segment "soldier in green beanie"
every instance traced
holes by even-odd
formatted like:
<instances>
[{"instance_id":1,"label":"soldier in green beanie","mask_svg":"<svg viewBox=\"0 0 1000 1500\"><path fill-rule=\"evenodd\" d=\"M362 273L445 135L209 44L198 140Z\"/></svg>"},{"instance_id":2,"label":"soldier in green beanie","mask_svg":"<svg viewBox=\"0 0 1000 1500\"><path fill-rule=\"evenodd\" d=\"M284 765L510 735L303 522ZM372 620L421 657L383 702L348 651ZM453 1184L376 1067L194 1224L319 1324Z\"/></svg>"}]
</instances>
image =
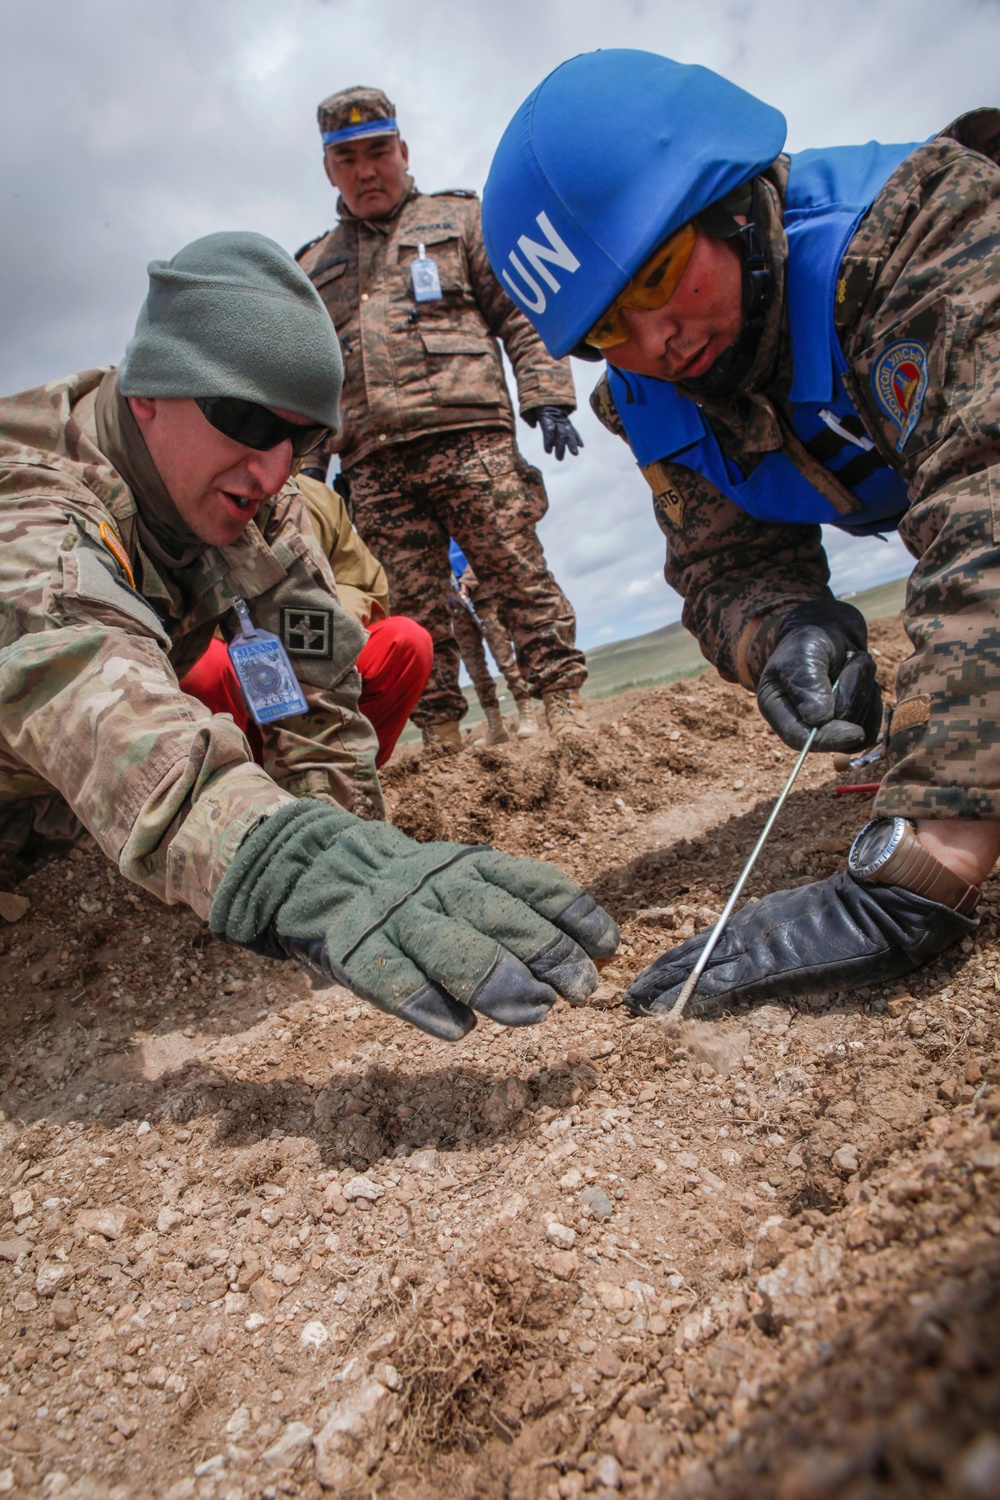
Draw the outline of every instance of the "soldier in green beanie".
<instances>
[{"instance_id":1,"label":"soldier in green beanie","mask_svg":"<svg viewBox=\"0 0 1000 1500\"><path fill-rule=\"evenodd\" d=\"M586 894L549 867L459 845L418 845L383 824L372 728L358 711L361 626L341 607L329 565L313 536L292 469L337 429L343 365L335 332L315 289L284 250L256 233L210 234L149 268L150 290L120 368L89 370L0 401L0 690L6 708L0 728L0 851L28 854L89 831L125 876L169 902L185 902L228 937L265 954L294 957L439 1036L461 1036L481 1011L511 1025L540 1020L558 992L579 999L596 980L591 960L617 941L613 923ZM198 660L219 627L264 742L264 766L257 765L230 714L214 714L180 688L178 678Z\"/></svg>"}]
</instances>

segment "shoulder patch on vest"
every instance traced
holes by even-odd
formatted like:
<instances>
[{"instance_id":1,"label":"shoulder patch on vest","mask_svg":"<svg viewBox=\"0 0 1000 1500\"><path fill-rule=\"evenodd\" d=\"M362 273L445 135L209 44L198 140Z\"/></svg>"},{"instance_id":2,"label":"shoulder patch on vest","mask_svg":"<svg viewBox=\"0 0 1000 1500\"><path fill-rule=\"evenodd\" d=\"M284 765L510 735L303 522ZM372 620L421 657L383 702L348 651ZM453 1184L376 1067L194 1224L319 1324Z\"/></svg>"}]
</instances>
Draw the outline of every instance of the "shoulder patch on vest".
<instances>
[{"instance_id":1,"label":"shoulder patch on vest","mask_svg":"<svg viewBox=\"0 0 1000 1500\"><path fill-rule=\"evenodd\" d=\"M475 191L462 189L451 189L447 190L442 190L426 195L433 197L455 197L463 199L475 199L479 196Z\"/></svg>"},{"instance_id":2,"label":"shoulder patch on vest","mask_svg":"<svg viewBox=\"0 0 1000 1500\"><path fill-rule=\"evenodd\" d=\"M679 530L683 527L685 505L684 496L664 473L663 464L658 461L642 469L643 474L651 488L656 503L671 524Z\"/></svg>"},{"instance_id":3,"label":"shoulder patch on vest","mask_svg":"<svg viewBox=\"0 0 1000 1500\"><path fill-rule=\"evenodd\" d=\"M928 387L928 356L926 346L918 340L909 339L893 342L881 354L872 369L871 378L872 389L877 404L900 433L894 447L898 453L903 449L918 422Z\"/></svg>"},{"instance_id":4,"label":"shoulder patch on vest","mask_svg":"<svg viewBox=\"0 0 1000 1500\"><path fill-rule=\"evenodd\" d=\"M322 608L286 607L280 609L280 632L282 642L290 654L330 660L333 653L333 612Z\"/></svg>"},{"instance_id":5,"label":"shoulder patch on vest","mask_svg":"<svg viewBox=\"0 0 1000 1500\"><path fill-rule=\"evenodd\" d=\"M890 711L889 734L890 738L914 728L927 724L930 720L931 698L929 694L919 694L900 702Z\"/></svg>"}]
</instances>

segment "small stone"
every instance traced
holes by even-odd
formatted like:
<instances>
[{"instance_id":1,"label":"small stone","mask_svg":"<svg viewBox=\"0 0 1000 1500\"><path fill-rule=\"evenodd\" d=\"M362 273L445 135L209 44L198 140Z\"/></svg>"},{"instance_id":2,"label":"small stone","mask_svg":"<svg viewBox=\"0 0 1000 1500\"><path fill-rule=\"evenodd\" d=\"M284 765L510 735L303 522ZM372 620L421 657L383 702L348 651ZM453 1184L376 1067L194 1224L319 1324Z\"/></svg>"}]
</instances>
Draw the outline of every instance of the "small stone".
<instances>
[{"instance_id":1,"label":"small stone","mask_svg":"<svg viewBox=\"0 0 1000 1500\"><path fill-rule=\"evenodd\" d=\"M766 1318L774 1329L797 1322L804 1317L815 1316L815 1303L818 1296L832 1288L837 1282L843 1260L843 1249L834 1242L819 1240L811 1248L797 1250L786 1256L775 1270L765 1273L757 1282L757 1292L761 1297Z\"/></svg>"},{"instance_id":2,"label":"small stone","mask_svg":"<svg viewBox=\"0 0 1000 1500\"><path fill-rule=\"evenodd\" d=\"M926 1016L918 1012L914 1012L909 1016L906 1026L906 1030L909 1035L916 1038L922 1037L927 1032L928 1026L928 1022Z\"/></svg>"},{"instance_id":3,"label":"small stone","mask_svg":"<svg viewBox=\"0 0 1000 1500\"><path fill-rule=\"evenodd\" d=\"M295 1421L288 1424L279 1439L262 1454L262 1462L271 1469L294 1468L313 1440L313 1429L300 1421Z\"/></svg>"},{"instance_id":4,"label":"small stone","mask_svg":"<svg viewBox=\"0 0 1000 1500\"><path fill-rule=\"evenodd\" d=\"M273 1203L265 1206L261 1211L260 1217L263 1222L270 1227L276 1227L281 1221L284 1215L283 1209L279 1203Z\"/></svg>"},{"instance_id":5,"label":"small stone","mask_svg":"<svg viewBox=\"0 0 1000 1500\"><path fill-rule=\"evenodd\" d=\"M634 1305L634 1297L631 1291L613 1283L602 1281L596 1281L594 1291L605 1310L617 1312L631 1310Z\"/></svg>"},{"instance_id":6,"label":"small stone","mask_svg":"<svg viewBox=\"0 0 1000 1500\"><path fill-rule=\"evenodd\" d=\"M77 1322L77 1313L75 1305L70 1299L55 1297L51 1305L51 1312L53 1327L59 1330L65 1330L70 1328Z\"/></svg>"},{"instance_id":7,"label":"small stone","mask_svg":"<svg viewBox=\"0 0 1000 1500\"><path fill-rule=\"evenodd\" d=\"M546 1231L546 1237L547 1241L561 1250L570 1251L576 1243L576 1232L570 1227L556 1221L549 1224Z\"/></svg>"},{"instance_id":8,"label":"small stone","mask_svg":"<svg viewBox=\"0 0 1000 1500\"><path fill-rule=\"evenodd\" d=\"M253 1312L247 1316L244 1326L247 1332L253 1333L265 1325L267 1320L261 1313Z\"/></svg>"},{"instance_id":9,"label":"small stone","mask_svg":"<svg viewBox=\"0 0 1000 1500\"><path fill-rule=\"evenodd\" d=\"M143 1382L148 1388L156 1390L164 1389L169 1373L165 1367L161 1365L150 1367L144 1377Z\"/></svg>"},{"instance_id":10,"label":"small stone","mask_svg":"<svg viewBox=\"0 0 1000 1500\"><path fill-rule=\"evenodd\" d=\"M249 1430L251 1422L249 1407L242 1406L237 1408L227 1422L225 1428L226 1433L235 1440L241 1437Z\"/></svg>"},{"instance_id":11,"label":"small stone","mask_svg":"<svg viewBox=\"0 0 1000 1500\"><path fill-rule=\"evenodd\" d=\"M380 1197L384 1195L384 1189L366 1176L356 1176L344 1184L342 1191L344 1197L348 1202L362 1199L372 1202L377 1202Z\"/></svg>"},{"instance_id":12,"label":"small stone","mask_svg":"<svg viewBox=\"0 0 1000 1500\"><path fill-rule=\"evenodd\" d=\"M831 1161L832 1165L846 1177L859 1171L859 1159L857 1146L846 1142L832 1154Z\"/></svg>"},{"instance_id":13,"label":"small stone","mask_svg":"<svg viewBox=\"0 0 1000 1500\"><path fill-rule=\"evenodd\" d=\"M658 1097L658 1090L656 1086L652 1084L647 1084L642 1087L637 1097L637 1102L640 1103L652 1102Z\"/></svg>"},{"instance_id":14,"label":"small stone","mask_svg":"<svg viewBox=\"0 0 1000 1500\"><path fill-rule=\"evenodd\" d=\"M25 1290L18 1293L13 1300L14 1309L20 1312L25 1312L34 1311L38 1306L37 1298L30 1292Z\"/></svg>"},{"instance_id":15,"label":"small stone","mask_svg":"<svg viewBox=\"0 0 1000 1500\"><path fill-rule=\"evenodd\" d=\"M117 1240L124 1231L128 1218L128 1212L125 1208L114 1207L100 1210L84 1210L79 1213L76 1220L76 1228L86 1234L98 1234L109 1240Z\"/></svg>"},{"instance_id":16,"label":"small stone","mask_svg":"<svg viewBox=\"0 0 1000 1500\"><path fill-rule=\"evenodd\" d=\"M527 1084L518 1077L509 1077L493 1084L481 1104L481 1111L485 1124L495 1130L499 1130L505 1127L526 1109L531 1100L531 1092Z\"/></svg>"},{"instance_id":17,"label":"small stone","mask_svg":"<svg viewBox=\"0 0 1000 1500\"><path fill-rule=\"evenodd\" d=\"M197 1341L201 1349L208 1355L216 1355L223 1337L223 1328L218 1322L210 1321L201 1326L197 1334Z\"/></svg>"},{"instance_id":18,"label":"small stone","mask_svg":"<svg viewBox=\"0 0 1000 1500\"><path fill-rule=\"evenodd\" d=\"M993 1433L983 1432L971 1441L959 1455L953 1470L954 1480L948 1491L961 1500L997 1500L1000 1495L1000 1437Z\"/></svg>"},{"instance_id":19,"label":"small stone","mask_svg":"<svg viewBox=\"0 0 1000 1500\"><path fill-rule=\"evenodd\" d=\"M612 1201L604 1189L598 1186L590 1186L580 1194L580 1204L587 1209L592 1217L599 1221L605 1221L611 1218L614 1211Z\"/></svg>"},{"instance_id":20,"label":"small stone","mask_svg":"<svg viewBox=\"0 0 1000 1500\"><path fill-rule=\"evenodd\" d=\"M223 1300L223 1310L228 1315L245 1315L248 1299L246 1293L227 1291Z\"/></svg>"},{"instance_id":21,"label":"small stone","mask_svg":"<svg viewBox=\"0 0 1000 1500\"><path fill-rule=\"evenodd\" d=\"M318 1320L311 1320L304 1325L300 1337L300 1344L307 1348L321 1348L329 1339L329 1332L324 1323Z\"/></svg>"},{"instance_id":22,"label":"small stone","mask_svg":"<svg viewBox=\"0 0 1000 1500\"><path fill-rule=\"evenodd\" d=\"M64 1284L73 1279L73 1268L67 1263L45 1260L39 1266L35 1281L35 1290L40 1297L51 1297Z\"/></svg>"},{"instance_id":23,"label":"small stone","mask_svg":"<svg viewBox=\"0 0 1000 1500\"><path fill-rule=\"evenodd\" d=\"M15 1262L23 1255L29 1254L34 1248L32 1241L23 1236L19 1236L10 1240L0 1241L0 1260L11 1262Z\"/></svg>"},{"instance_id":24,"label":"small stone","mask_svg":"<svg viewBox=\"0 0 1000 1500\"><path fill-rule=\"evenodd\" d=\"M219 1473L225 1468L227 1460L224 1454L217 1454L195 1466L194 1472L195 1478L202 1478Z\"/></svg>"},{"instance_id":25,"label":"small stone","mask_svg":"<svg viewBox=\"0 0 1000 1500\"><path fill-rule=\"evenodd\" d=\"M169 1233L184 1222L184 1215L176 1209L164 1205L158 1213L156 1224L158 1232L162 1234Z\"/></svg>"},{"instance_id":26,"label":"small stone","mask_svg":"<svg viewBox=\"0 0 1000 1500\"><path fill-rule=\"evenodd\" d=\"M408 1160L408 1166L426 1172L433 1171L438 1166L439 1154L435 1148L425 1148L411 1154Z\"/></svg>"},{"instance_id":27,"label":"small stone","mask_svg":"<svg viewBox=\"0 0 1000 1500\"><path fill-rule=\"evenodd\" d=\"M594 1359L594 1367L599 1375L603 1378L609 1380L617 1378L622 1368L622 1360L612 1349L605 1347L598 1351Z\"/></svg>"},{"instance_id":28,"label":"small stone","mask_svg":"<svg viewBox=\"0 0 1000 1500\"><path fill-rule=\"evenodd\" d=\"M388 1330L376 1338L365 1350L365 1358L370 1362L377 1360L385 1355L396 1346L397 1336L394 1330Z\"/></svg>"},{"instance_id":29,"label":"small stone","mask_svg":"<svg viewBox=\"0 0 1000 1500\"><path fill-rule=\"evenodd\" d=\"M138 1430L138 1422L135 1418L125 1415L119 1415L115 1417L113 1424L116 1429L121 1435L127 1439L131 1439Z\"/></svg>"},{"instance_id":30,"label":"small stone","mask_svg":"<svg viewBox=\"0 0 1000 1500\"><path fill-rule=\"evenodd\" d=\"M622 1482L621 1469L617 1459L611 1454L606 1454L599 1459L594 1467L593 1473L598 1485L613 1490L620 1490Z\"/></svg>"},{"instance_id":31,"label":"small stone","mask_svg":"<svg viewBox=\"0 0 1000 1500\"><path fill-rule=\"evenodd\" d=\"M0 892L0 916L5 922L14 923L20 920L30 909L31 904L28 898L7 892Z\"/></svg>"},{"instance_id":32,"label":"small stone","mask_svg":"<svg viewBox=\"0 0 1000 1500\"><path fill-rule=\"evenodd\" d=\"M386 1446L388 1425L398 1414L398 1407L391 1392L379 1380L369 1379L333 1405L329 1419L313 1439L316 1452L316 1478L324 1488L344 1493L354 1490L376 1464Z\"/></svg>"},{"instance_id":33,"label":"small stone","mask_svg":"<svg viewBox=\"0 0 1000 1500\"><path fill-rule=\"evenodd\" d=\"M581 1172L575 1168L571 1168L558 1180L558 1185L562 1190L571 1192L577 1190L583 1184L583 1177Z\"/></svg>"},{"instance_id":34,"label":"small stone","mask_svg":"<svg viewBox=\"0 0 1000 1500\"><path fill-rule=\"evenodd\" d=\"M144 1120L138 1125L136 1133L138 1138L148 1135L151 1131L152 1127L148 1120Z\"/></svg>"},{"instance_id":35,"label":"small stone","mask_svg":"<svg viewBox=\"0 0 1000 1500\"><path fill-rule=\"evenodd\" d=\"M250 1291L251 1298L261 1306L268 1310L274 1307L282 1297L284 1291L266 1276L262 1275L253 1284Z\"/></svg>"},{"instance_id":36,"label":"small stone","mask_svg":"<svg viewBox=\"0 0 1000 1500\"><path fill-rule=\"evenodd\" d=\"M348 1204L342 1193L339 1182L333 1181L326 1187L323 1197L323 1207L325 1212L332 1212L342 1217L348 1210Z\"/></svg>"},{"instance_id":37,"label":"small stone","mask_svg":"<svg viewBox=\"0 0 1000 1500\"><path fill-rule=\"evenodd\" d=\"M0 1469L0 1494L8 1493L14 1490L15 1486L14 1472L12 1467L8 1466Z\"/></svg>"},{"instance_id":38,"label":"small stone","mask_svg":"<svg viewBox=\"0 0 1000 1500\"><path fill-rule=\"evenodd\" d=\"M12 1193L10 1198L11 1212L12 1217L16 1220L26 1217L32 1213L34 1206L33 1195L29 1189L19 1189Z\"/></svg>"},{"instance_id":39,"label":"small stone","mask_svg":"<svg viewBox=\"0 0 1000 1500\"><path fill-rule=\"evenodd\" d=\"M566 1281L573 1279L579 1272L579 1258L576 1250L568 1251L558 1250L552 1253L551 1263L552 1272L558 1279Z\"/></svg>"}]
</instances>

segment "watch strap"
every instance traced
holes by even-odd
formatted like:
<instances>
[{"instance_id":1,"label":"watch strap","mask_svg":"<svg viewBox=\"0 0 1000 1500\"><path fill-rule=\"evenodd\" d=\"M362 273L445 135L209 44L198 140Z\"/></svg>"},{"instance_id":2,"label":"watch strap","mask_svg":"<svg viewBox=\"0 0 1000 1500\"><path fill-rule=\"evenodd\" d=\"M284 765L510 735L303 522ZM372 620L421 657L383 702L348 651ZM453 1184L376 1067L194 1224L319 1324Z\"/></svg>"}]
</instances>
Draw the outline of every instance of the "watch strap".
<instances>
[{"instance_id":1,"label":"watch strap","mask_svg":"<svg viewBox=\"0 0 1000 1500\"><path fill-rule=\"evenodd\" d=\"M970 884L946 866L921 844L915 832L908 825L897 849L876 874L869 877L869 883L894 885L927 899L949 907L962 915L968 915L976 906L981 894L980 887Z\"/></svg>"}]
</instances>

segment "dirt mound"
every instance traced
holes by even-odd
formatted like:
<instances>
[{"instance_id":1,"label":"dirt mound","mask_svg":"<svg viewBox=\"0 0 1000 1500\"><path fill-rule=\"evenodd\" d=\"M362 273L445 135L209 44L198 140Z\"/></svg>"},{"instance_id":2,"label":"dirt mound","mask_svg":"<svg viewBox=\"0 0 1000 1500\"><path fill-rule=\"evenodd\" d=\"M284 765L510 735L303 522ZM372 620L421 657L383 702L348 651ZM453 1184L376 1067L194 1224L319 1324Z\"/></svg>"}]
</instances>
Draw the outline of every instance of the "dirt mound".
<instances>
[{"instance_id":1,"label":"dirt mound","mask_svg":"<svg viewBox=\"0 0 1000 1500\"><path fill-rule=\"evenodd\" d=\"M714 919L792 764L743 693L706 676L589 705L593 740L567 749L540 738L428 762L406 750L385 778L392 815L414 837L463 839L552 860L591 888L620 920L624 941L588 1007L557 1006L543 1027L506 1032L485 1024L451 1047L384 1018L340 989L314 990L301 972L227 948L185 910L163 908L127 886L96 852L0 870L0 981L6 1049L0 1091L0 1495L219 1500L384 1493L400 1500L576 1500L580 1498L978 1496L1000 1495L996 1271L1000 1260L1000 1059L996 882L989 883L977 934L902 985L867 988L816 1006L774 1006L687 1024L679 1034L626 1016L620 990L653 956ZM842 779L821 756L806 767L747 894L756 895L838 869L869 799L833 792ZM873 629L887 683L906 642L896 621Z\"/></svg>"}]
</instances>

